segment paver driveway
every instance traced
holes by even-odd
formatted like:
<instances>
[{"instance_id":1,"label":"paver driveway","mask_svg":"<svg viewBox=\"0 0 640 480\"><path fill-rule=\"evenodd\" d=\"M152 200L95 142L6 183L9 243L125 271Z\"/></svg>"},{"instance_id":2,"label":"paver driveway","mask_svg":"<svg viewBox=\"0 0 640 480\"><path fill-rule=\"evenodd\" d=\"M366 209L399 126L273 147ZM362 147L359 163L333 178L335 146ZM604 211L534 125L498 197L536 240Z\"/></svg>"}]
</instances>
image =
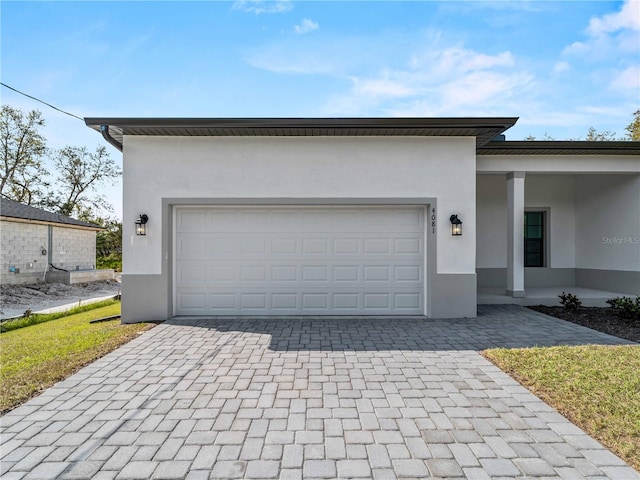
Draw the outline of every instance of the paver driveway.
<instances>
[{"instance_id":1,"label":"paver driveway","mask_svg":"<svg viewBox=\"0 0 640 480\"><path fill-rule=\"evenodd\" d=\"M514 306L480 307L480 318L465 320L386 319L278 319L176 320L161 325L91 365L2 418L2 478L180 479L237 478L486 478L513 477L639 479L640 475L477 353L486 347L596 343L613 345L624 341Z\"/></svg>"}]
</instances>

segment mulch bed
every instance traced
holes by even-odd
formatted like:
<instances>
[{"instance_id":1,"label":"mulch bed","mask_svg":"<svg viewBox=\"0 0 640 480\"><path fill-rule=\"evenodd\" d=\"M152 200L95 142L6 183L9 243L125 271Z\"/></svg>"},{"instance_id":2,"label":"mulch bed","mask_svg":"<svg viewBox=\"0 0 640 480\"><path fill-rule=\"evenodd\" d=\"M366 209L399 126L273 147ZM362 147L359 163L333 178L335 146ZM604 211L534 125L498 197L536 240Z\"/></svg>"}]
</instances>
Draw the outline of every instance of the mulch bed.
<instances>
[{"instance_id":1,"label":"mulch bed","mask_svg":"<svg viewBox=\"0 0 640 480\"><path fill-rule=\"evenodd\" d=\"M559 306L539 306L529 306L530 309L586 327L611 335L628 340L640 343L640 322L633 322L629 320L620 318L612 312L612 309L607 307L581 307L574 311L569 311Z\"/></svg>"}]
</instances>

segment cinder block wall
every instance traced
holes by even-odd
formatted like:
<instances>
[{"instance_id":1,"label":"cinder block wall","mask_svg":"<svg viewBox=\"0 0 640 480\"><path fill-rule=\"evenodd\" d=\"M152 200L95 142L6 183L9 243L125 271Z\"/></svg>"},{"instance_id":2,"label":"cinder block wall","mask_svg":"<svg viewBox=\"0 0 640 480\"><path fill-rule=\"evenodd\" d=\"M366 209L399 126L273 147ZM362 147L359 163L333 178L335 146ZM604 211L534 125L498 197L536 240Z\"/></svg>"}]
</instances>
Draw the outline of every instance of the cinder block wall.
<instances>
[{"instance_id":1,"label":"cinder block wall","mask_svg":"<svg viewBox=\"0 0 640 480\"><path fill-rule=\"evenodd\" d=\"M42 281L47 263L48 256L42 254L42 249L47 248L48 238L48 225L23 223L7 221L2 221L0 225L0 237L1 241L0 258L1 267L0 274L0 283L5 284L18 284L35 283ZM18 269L20 273L14 273L9 270L13 268Z\"/></svg>"},{"instance_id":2,"label":"cinder block wall","mask_svg":"<svg viewBox=\"0 0 640 480\"><path fill-rule=\"evenodd\" d=\"M58 226L52 226L52 245L48 246L48 225L9 221L3 220L0 224L0 284L22 284L37 283L43 281L44 274L48 261L48 250L51 249L52 263L57 267L72 271L77 268L81 270L95 268L96 231ZM19 274L12 272L12 268L19 270ZM42 254L43 249L47 250L46 254Z\"/></svg>"},{"instance_id":3,"label":"cinder block wall","mask_svg":"<svg viewBox=\"0 0 640 480\"><path fill-rule=\"evenodd\" d=\"M53 226L52 262L54 266L68 270L82 270L95 268L96 260L96 232L94 231L63 227Z\"/></svg>"}]
</instances>

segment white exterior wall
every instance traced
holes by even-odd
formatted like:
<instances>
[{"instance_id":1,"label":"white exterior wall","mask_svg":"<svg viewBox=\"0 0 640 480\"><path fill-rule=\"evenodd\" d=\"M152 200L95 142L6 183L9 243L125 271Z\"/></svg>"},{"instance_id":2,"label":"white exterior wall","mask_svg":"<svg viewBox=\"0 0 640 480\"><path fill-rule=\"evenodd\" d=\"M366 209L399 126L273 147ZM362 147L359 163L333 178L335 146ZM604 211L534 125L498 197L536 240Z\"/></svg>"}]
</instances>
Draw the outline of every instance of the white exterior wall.
<instances>
[{"instance_id":1,"label":"white exterior wall","mask_svg":"<svg viewBox=\"0 0 640 480\"><path fill-rule=\"evenodd\" d=\"M505 175L477 175L477 268L507 268L507 181Z\"/></svg>"},{"instance_id":2,"label":"white exterior wall","mask_svg":"<svg viewBox=\"0 0 640 480\"><path fill-rule=\"evenodd\" d=\"M162 250L162 198L194 198L194 204L200 199L248 198L343 199L348 203L348 198L437 198L437 273L475 273L475 138L353 137L150 137L135 136L124 139L124 205L123 274L161 274L163 262L171 256ZM143 212L149 216L146 237L135 237L134 220ZM457 213L464 223L462 237L452 237L449 216Z\"/></svg>"},{"instance_id":3,"label":"white exterior wall","mask_svg":"<svg viewBox=\"0 0 640 480\"><path fill-rule=\"evenodd\" d=\"M541 175L527 174L525 180L525 209L550 209L550 263L547 267L558 268L575 268L575 244L574 187L575 179L573 175ZM477 222L478 226L477 247L477 268L507 268L507 202L506 177L502 175L477 175Z\"/></svg>"},{"instance_id":4,"label":"white exterior wall","mask_svg":"<svg viewBox=\"0 0 640 480\"><path fill-rule=\"evenodd\" d=\"M576 268L607 270L640 271L640 175L585 175L576 177L576 237Z\"/></svg>"},{"instance_id":5,"label":"white exterior wall","mask_svg":"<svg viewBox=\"0 0 640 480\"><path fill-rule=\"evenodd\" d=\"M640 173L640 163L637 156L625 155L612 156L606 155L569 155L565 156L559 155L477 155L477 173L507 173L513 171L524 171L528 174L539 173Z\"/></svg>"},{"instance_id":6,"label":"white exterior wall","mask_svg":"<svg viewBox=\"0 0 640 480\"><path fill-rule=\"evenodd\" d=\"M528 174L525 183L525 209L549 209L549 217L546 222L549 227L549 263L546 267L557 268L575 268L575 220L574 203L575 177L571 175L540 175Z\"/></svg>"}]
</instances>

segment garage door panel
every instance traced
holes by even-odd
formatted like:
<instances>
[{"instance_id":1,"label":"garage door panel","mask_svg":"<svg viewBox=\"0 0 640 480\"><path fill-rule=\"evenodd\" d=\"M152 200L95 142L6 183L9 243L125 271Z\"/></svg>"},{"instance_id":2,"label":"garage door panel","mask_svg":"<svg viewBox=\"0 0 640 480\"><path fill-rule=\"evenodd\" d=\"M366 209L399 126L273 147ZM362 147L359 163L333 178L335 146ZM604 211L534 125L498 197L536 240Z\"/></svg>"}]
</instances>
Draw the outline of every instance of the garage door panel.
<instances>
[{"instance_id":1,"label":"garage door panel","mask_svg":"<svg viewBox=\"0 0 640 480\"><path fill-rule=\"evenodd\" d=\"M282 265L278 266L271 266L271 279L274 285L278 283L284 282L289 283L294 282L298 282L298 267L295 265Z\"/></svg>"},{"instance_id":2,"label":"garage door panel","mask_svg":"<svg viewBox=\"0 0 640 480\"><path fill-rule=\"evenodd\" d=\"M240 251L242 255L264 255L267 251L267 241L263 239L259 238L242 238L240 241Z\"/></svg>"},{"instance_id":3,"label":"garage door panel","mask_svg":"<svg viewBox=\"0 0 640 480\"><path fill-rule=\"evenodd\" d=\"M325 238L305 238L302 242L302 255L325 255L329 253L328 248L328 240Z\"/></svg>"},{"instance_id":4,"label":"garage door panel","mask_svg":"<svg viewBox=\"0 0 640 480\"><path fill-rule=\"evenodd\" d=\"M412 294L397 294L394 296L395 304L396 309L403 309L414 310L421 307L421 295L414 293Z\"/></svg>"},{"instance_id":5,"label":"garage door panel","mask_svg":"<svg viewBox=\"0 0 640 480\"><path fill-rule=\"evenodd\" d=\"M298 310L298 295L295 293L277 293L272 295L272 308L275 310L289 309L290 310Z\"/></svg>"},{"instance_id":6,"label":"garage door panel","mask_svg":"<svg viewBox=\"0 0 640 480\"><path fill-rule=\"evenodd\" d=\"M371 254L375 255L384 254L389 254L389 243L390 243L388 238L370 238L364 240L364 248L363 250L365 254Z\"/></svg>"},{"instance_id":7,"label":"garage door panel","mask_svg":"<svg viewBox=\"0 0 640 480\"><path fill-rule=\"evenodd\" d=\"M351 255L360 253L360 243L358 238L335 238L333 241L333 254L338 255Z\"/></svg>"},{"instance_id":8,"label":"garage door panel","mask_svg":"<svg viewBox=\"0 0 640 480\"><path fill-rule=\"evenodd\" d=\"M419 314L424 313L424 252L423 209L418 207L176 207L174 267L175 312L179 315L259 315L280 314L294 315Z\"/></svg>"},{"instance_id":9,"label":"garage door panel","mask_svg":"<svg viewBox=\"0 0 640 480\"><path fill-rule=\"evenodd\" d=\"M236 294L232 293L223 293L215 294L208 294L209 304L212 309L219 310L223 309L230 310L235 310L236 306Z\"/></svg>"},{"instance_id":10,"label":"garage door panel","mask_svg":"<svg viewBox=\"0 0 640 480\"><path fill-rule=\"evenodd\" d=\"M288 238L275 238L271 240L271 248L270 252L275 255L298 255L298 241L294 239Z\"/></svg>"},{"instance_id":11,"label":"garage door panel","mask_svg":"<svg viewBox=\"0 0 640 480\"><path fill-rule=\"evenodd\" d=\"M196 285L200 285L206 280L205 265L200 262L183 262L178 266L177 273L177 280L182 284L186 284L194 281Z\"/></svg>"},{"instance_id":12,"label":"garage door panel","mask_svg":"<svg viewBox=\"0 0 640 480\"><path fill-rule=\"evenodd\" d=\"M333 266L333 282L360 282L360 266L356 265L341 265L339 266Z\"/></svg>"},{"instance_id":13,"label":"garage door panel","mask_svg":"<svg viewBox=\"0 0 640 480\"><path fill-rule=\"evenodd\" d=\"M246 293L240 295L240 305L242 309L247 309L254 310L256 309L265 310L267 306L267 293Z\"/></svg>"},{"instance_id":14,"label":"garage door panel","mask_svg":"<svg viewBox=\"0 0 640 480\"><path fill-rule=\"evenodd\" d=\"M363 267L364 276L364 280L368 282L381 282L379 281L388 282L389 280L389 271L390 267L386 265L382 266L373 266L367 265Z\"/></svg>"},{"instance_id":15,"label":"garage door panel","mask_svg":"<svg viewBox=\"0 0 640 480\"><path fill-rule=\"evenodd\" d=\"M422 243L420 238L396 238L394 243L395 247L394 253L399 254L408 254L413 255L422 253Z\"/></svg>"},{"instance_id":16,"label":"garage door panel","mask_svg":"<svg viewBox=\"0 0 640 480\"><path fill-rule=\"evenodd\" d=\"M422 283L422 269L420 266L410 265L406 265L402 266L394 266L394 278L396 282L411 282Z\"/></svg>"},{"instance_id":17,"label":"garage door panel","mask_svg":"<svg viewBox=\"0 0 640 480\"><path fill-rule=\"evenodd\" d=\"M389 298L390 294L383 292L375 293L372 292L364 294L364 310L373 310L380 309L389 310Z\"/></svg>"},{"instance_id":18,"label":"garage door panel","mask_svg":"<svg viewBox=\"0 0 640 480\"><path fill-rule=\"evenodd\" d=\"M302 267L302 283L329 282L328 267L324 265L320 265L312 266L309 265Z\"/></svg>"},{"instance_id":19,"label":"garage door panel","mask_svg":"<svg viewBox=\"0 0 640 480\"><path fill-rule=\"evenodd\" d=\"M178 304L182 315L239 315L238 311L245 312L239 314L264 315L268 312L291 315L326 315L389 314L390 309L396 313L414 315L423 308L421 293L391 294L387 292L335 292L331 293L289 292L267 294L258 292L242 293L229 291L222 293L180 293Z\"/></svg>"},{"instance_id":20,"label":"garage door panel","mask_svg":"<svg viewBox=\"0 0 640 480\"><path fill-rule=\"evenodd\" d=\"M195 211L181 211L177 217L177 225L178 229L182 232L196 232L201 231L202 227L206 222L206 217L207 213L203 211Z\"/></svg>"},{"instance_id":21,"label":"garage door panel","mask_svg":"<svg viewBox=\"0 0 640 480\"><path fill-rule=\"evenodd\" d=\"M411 265L328 265L317 262L313 265L306 261L304 265L282 265L256 264L249 261L244 261L237 265L227 264L222 265L217 262L205 261L182 261L177 265L176 281L184 286L196 281L198 286L208 282L217 284L224 283L229 287L242 289L245 282L267 281L271 283L271 288L276 288L280 285L285 285L289 289L291 284L310 285L324 285L338 284L342 286L362 285L363 281L375 284L382 282L385 286L390 283L402 283L405 287L412 284L416 289L420 289L423 282L423 271L421 266Z\"/></svg>"}]
</instances>

